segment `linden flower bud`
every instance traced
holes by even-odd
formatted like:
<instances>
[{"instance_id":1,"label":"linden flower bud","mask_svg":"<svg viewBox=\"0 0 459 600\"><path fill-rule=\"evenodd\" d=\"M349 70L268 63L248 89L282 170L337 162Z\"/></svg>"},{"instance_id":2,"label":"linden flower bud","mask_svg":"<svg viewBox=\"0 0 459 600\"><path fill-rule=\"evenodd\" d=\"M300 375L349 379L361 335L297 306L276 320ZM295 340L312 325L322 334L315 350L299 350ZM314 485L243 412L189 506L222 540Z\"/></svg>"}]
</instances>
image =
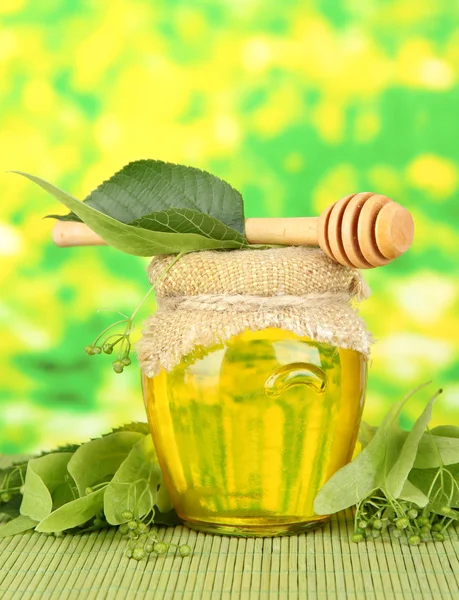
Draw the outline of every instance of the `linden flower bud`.
<instances>
[{"instance_id":1,"label":"linden flower bud","mask_svg":"<svg viewBox=\"0 0 459 600\"><path fill-rule=\"evenodd\" d=\"M179 552L182 557L188 557L191 552L191 547L186 544L184 544L179 547Z\"/></svg>"},{"instance_id":2,"label":"linden flower bud","mask_svg":"<svg viewBox=\"0 0 459 600\"><path fill-rule=\"evenodd\" d=\"M134 547L132 554L132 558L139 561L140 560L144 558L145 554L145 552L143 548L141 547L136 547L135 549Z\"/></svg>"},{"instance_id":3,"label":"linden flower bud","mask_svg":"<svg viewBox=\"0 0 459 600\"><path fill-rule=\"evenodd\" d=\"M122 373L124 369L124 366L122 362L123 361L117 360L112 363L113 370L117 373Z\"/></svg>"},{"instance_id":4,"label":"linden flower bud","mask_svg":"<svg viewBox=\"0 0 459 600\"><path fill-rule=\"evenodd\" d=\"M401 517L403 518L398 518L395 522L396 527L399 529L404 529L409 526L409 521L407 518Z\"/></svg>"},{"instance_id":5,"label":"linden flower bud","mask_svg":"<svg viewBox=\"0 0 459 600\"><path fill-rule=\"evenodd\" d=\"M165 554L167 551L167 545L163 542L158 542L154 544L153 549L154 552L160 555Z\"/></svg>"},{"instance_id":6,"label":"linden flower bud","mask_svg":"<svg viewBox=\"0 0 459 600\"><path fill-rule=\"evenodd\" d=\"M91 345L87 345L84 350L89 355L93 355L95 354L94 349L95 348Z\"/></svg>"},{"instance_id":7,"label":"linden flower bud","mask_svg":"<svg viewBox=\"0 0 459 600\"><path fill-rule=\"evenodd\" d=\"M454 510L447 506L444 506L440 508L440 512L449 517L454 517L456 516L456 512Z\"/></svg>"},{"instance_id":8,"label":"linden flower bud","mask_svg":"<svg viewBox=\"0 0 459 600\"><path fill-rule=\"evenodd\" d=\"M123 358L122 361L121 361L124 366L128 366L131 365L131 359L127 356Z\"/></svg>"}]
</instances>

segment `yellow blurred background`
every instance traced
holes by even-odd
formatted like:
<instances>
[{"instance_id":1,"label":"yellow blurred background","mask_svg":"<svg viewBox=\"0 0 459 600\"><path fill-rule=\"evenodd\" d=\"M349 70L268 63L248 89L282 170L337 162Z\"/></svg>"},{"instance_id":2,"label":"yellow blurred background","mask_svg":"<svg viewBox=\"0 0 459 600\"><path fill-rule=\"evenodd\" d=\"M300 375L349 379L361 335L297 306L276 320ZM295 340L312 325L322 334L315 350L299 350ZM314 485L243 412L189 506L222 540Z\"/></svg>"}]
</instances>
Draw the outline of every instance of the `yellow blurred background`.
<instances>
[{"instance_id":1,"label":"yellow blurred background","mask_svg":"<svg viewBox=\"0 0 459 600\"><path fill-rule=\"evenodd\" d=\"M6 453L33 451L88 438L129 420L145 420L138 370L134 364L119 377L110 369L110 357L87 357L82 348L116 317L106 307L131 313L148 288L145 272L147 261L107 248L56 249L50 241L51 222L41 218L60 209L54 200L25 180L4 171L15 169L41 176L81 199L127 162L141 158L155 158L204 168L228 181L244 195L247 216L297 216L318 214L326 205L351 192L371 190L391 196L414 212L417 236L412 250L389 266L366 273L373 295L360 309L375 337L365 419L378 424L388 404L429 378L446 390L435 411L435 423L459 423L458 335L459 35L459 3L442 0L374 0L258 1L254 0L186 1L3 0L0 4L0 396L0 451ZM427 391L407 406L406 421L417 414L428 395ZM154 301L144 308L140 321L154 308Z\"/></svg>"}]
</instances>

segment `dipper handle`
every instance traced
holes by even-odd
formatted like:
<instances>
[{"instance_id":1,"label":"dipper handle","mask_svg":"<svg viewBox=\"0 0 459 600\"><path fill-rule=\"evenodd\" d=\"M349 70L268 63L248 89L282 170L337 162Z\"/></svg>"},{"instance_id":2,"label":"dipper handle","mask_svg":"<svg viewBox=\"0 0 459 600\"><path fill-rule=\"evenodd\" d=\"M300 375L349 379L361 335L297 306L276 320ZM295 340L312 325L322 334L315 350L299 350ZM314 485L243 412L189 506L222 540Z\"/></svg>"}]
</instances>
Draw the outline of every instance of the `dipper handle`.
<instances>
[{"instance_id":1,"label":"dipper handle","mask_svg":"<svg viewBox=\"0 0 459 600\"><path fill-rule=\"evenodd\" d=\"M245 222L245 232L249 243L255 244L314 245L318 245L317 229L319 217L305 217L303 218L248 218ZM99 245L106 245L106 243L84 223L67 221L56 221L52 230L52 239L57 246L64 247Z\"/></svg>"}]
</instances>

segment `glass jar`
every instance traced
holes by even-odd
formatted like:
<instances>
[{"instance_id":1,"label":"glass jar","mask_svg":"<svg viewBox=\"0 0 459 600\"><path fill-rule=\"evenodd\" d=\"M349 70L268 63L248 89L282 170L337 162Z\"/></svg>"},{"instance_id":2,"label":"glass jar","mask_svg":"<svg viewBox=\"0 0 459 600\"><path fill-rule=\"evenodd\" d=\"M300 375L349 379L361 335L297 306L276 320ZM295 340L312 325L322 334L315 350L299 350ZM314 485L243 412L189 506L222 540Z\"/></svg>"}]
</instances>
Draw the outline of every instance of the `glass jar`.
<instances>
[{"instance_id":1,"label":"glass jar","mask_svg":"<svg viewBox=\"0 0 459 600\"><path fill-rule=\"evenodd\" d=\"M161 370L154 378L143 377L144 399L157 454L172 501L178 514L189 528L212 533L245 536L271 536L297 533L317 526L329 518L313 514L313 501L319 489L332 474L352 458L363 408L367 373L367 361L360 352L319 343L282 329L268 328L257 332L247 330L223 343L206 348L198 347L170 371Z\"/></svg>"}]
</instances>

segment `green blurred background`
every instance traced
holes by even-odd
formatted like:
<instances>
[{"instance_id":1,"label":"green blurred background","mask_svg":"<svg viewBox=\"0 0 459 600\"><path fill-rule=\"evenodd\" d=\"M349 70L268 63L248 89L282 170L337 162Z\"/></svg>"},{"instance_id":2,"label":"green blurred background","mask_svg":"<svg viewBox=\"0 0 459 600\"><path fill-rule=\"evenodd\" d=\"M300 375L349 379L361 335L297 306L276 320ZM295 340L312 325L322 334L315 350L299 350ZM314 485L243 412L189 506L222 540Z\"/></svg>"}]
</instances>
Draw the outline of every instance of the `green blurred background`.
<instances>
[{"instance_id":1,"label":"green blurred background","mask_svg":"<svg viewBox=\"0 0 459 600\"><path fill-rule=\"evenodd\" d=\"M365 418L378 423L388 404L427 379L446 389L435 411L435 423L459 423L458 324L459 4L448 0L367 0L275 1L233 0L214 2L173 0L100 2L87 0L7 0L0 3L0 321L0 452L8 453L46 449L60 443L83 440L131 419L145 419L138 370L135 365L117 377L110 368L110 357L87 357L82 349L117 316L99 308L113 308L130 314L146 291L145 261L108 248L56 249L50 241L51 222L41 217L61 207L29 182L3 171L16 168L41 176L80 198L126 163L139 158L157 158L204 168L231 182L245 197L246 216L297 216L318 214L326 205L350 192L371 190L391 196L411 209L416 219L416 242L409 253L389 266L366 273L373 295L360 309L377 341L373 351ZM409 405L405 418L409 422L427 398L427 391ZM152 300L140 317L154 309Z\"/></svg>"}]
</instances>

